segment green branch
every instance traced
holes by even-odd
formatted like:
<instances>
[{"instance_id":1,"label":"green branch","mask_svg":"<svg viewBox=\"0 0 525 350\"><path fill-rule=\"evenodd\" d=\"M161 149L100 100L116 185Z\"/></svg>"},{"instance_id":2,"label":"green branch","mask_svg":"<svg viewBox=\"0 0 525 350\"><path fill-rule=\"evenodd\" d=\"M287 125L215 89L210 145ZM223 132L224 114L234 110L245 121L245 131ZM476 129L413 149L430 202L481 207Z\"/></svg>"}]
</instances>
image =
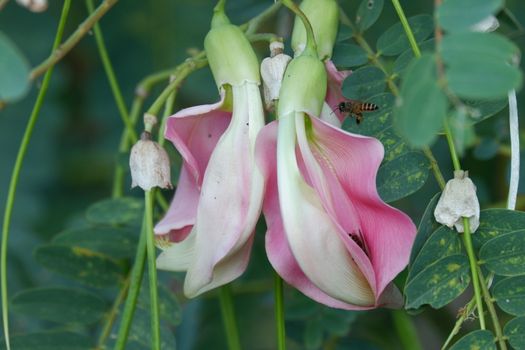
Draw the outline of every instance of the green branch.
<instances>
[{"instance_id":1,"label":"green branch","mask_svg":"<svg viewBox=\"0 0 525 350\"><path fill-rule=\"evenodd\" d=\"M283 285L283 281L281 277L276 273L274 273L274 285L275 311L275 315L277 331L277 336L278 350L286 350L286 344L285 321L284 304Z\"/></svg>"},{"instance_id":2,"label":"green branch","mask_svg":"<svg viewBox=\"0 0 525 350\"><path fill-rule=\"evenodd\" d=\"M225 285L219 288L219 297L221 309L221 312L226 333L228 346L229 350L239 350L241 349L239 337L234 309L233 302L232 294L229 285Z\"/></svg>"},{"instance_id":3,"label":"green branch","mask_svg":"<svg viewBox=\"0 0 525 350\"><path fill-rule=\"evenodd\" d=\"M6 346L8 350L10 349L9 334L8 303L7 278L7 250L10 223L13 209L16 191L20 173L30 140L42 106L50 81L54 65L54 63L49 65L46 69L45 75L34 106L26 127L17 155L10 180L4 212L2 231L2 243L0 261L0 265L2 304L2 312L3 328ZM52 49L53 52L58 46L62 39L63 34L71 3L71 0L65 0L63 6L57 30Z\"/></svg>"}]
</instances>

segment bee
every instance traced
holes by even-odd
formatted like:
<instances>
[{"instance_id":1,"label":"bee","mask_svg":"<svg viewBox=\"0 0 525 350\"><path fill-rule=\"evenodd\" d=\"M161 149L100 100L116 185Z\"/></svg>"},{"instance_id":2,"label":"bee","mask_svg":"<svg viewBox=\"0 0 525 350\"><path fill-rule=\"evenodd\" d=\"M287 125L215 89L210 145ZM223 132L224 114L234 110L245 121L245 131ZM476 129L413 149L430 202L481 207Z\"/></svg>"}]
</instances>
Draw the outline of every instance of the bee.
<instances>
[{"instance_id":1,"label":"bee","mask_svg":"<svg viewBox=\"0 0 525 350\"><path fill-rule=\"evenodd\" d=\"M339 112L343 113L347 113L352 116L355 116L357 125L358 123L359 125L363 118L363 112L376 111L379 107L375 104L366 102L356 101L350 102L352 101L344 101L339 103L336 108Z\"/></svg>"}]
</instances>

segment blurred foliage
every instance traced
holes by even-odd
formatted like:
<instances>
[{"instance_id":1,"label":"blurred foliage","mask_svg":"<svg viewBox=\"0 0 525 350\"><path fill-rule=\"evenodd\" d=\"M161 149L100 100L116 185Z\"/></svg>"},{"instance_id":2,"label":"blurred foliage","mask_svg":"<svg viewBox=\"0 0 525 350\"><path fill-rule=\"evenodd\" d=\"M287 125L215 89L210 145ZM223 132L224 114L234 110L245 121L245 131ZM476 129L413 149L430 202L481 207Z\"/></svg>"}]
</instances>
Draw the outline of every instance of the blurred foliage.
<instances>
[{"instance_id":1,"label":"blurred foliage","mask_svg":"<svg viewBox=\"0 0 525 350\"><path fill-rule=\"evenodd\" d=\"M9 294L12 298L11 332L16 335L12 340L15 349L91 349L97 341L120 286L125 285L142 218L140 190L126 190L126 198L116 202L108 199L122 125L92 35L88 35L57 65L40 118L32 138L17 192L9 249ZM470 278L468 271L452 278L457 284L454 294L412 301L410 292L427 287L423 270L443 271L453 261L461 266L465 264L457 235L436 225L425 206L439 189L430 172L428 161L413 147L431 143L440 125L433 125L432 135L424 134L429 120L451 108L444 101L430 102L419 99L416 92L437 86L416 86L420 73L390 1L339 2L357 28L341 27L333 59L339 67L356 69L344 85L345 96L370 101L381 107L378 111L367 113L361 126L348 117L342 128L379 138L385 145L385 159L377 179L382 197L408 212L415 222L421 222L405 290L409 306L442 306L459 296L454 303L433 312L414 312L412 319L425 349L436 349L444 342L456 318L457 309L468 301L462 294ZM486 101L469 99L501 94L520 84L516 68L495 63L495 58L511 61L517 52L525 47L525 29L512 21L513 16L525 25L525 2L509 0L498 14L501 25L496 38L485 36L492 44L470 38L468 47L456 48L465 27L502 5L500 1L492 0L492 7L478 10L474 4L460 14L469 16L469 21L459 22L450 17L458 11L450 0L437 17L453 34L445 38L443 53L446 65L453 71L447 76L451 89L464 99L465 110L450 112L453 131L461 141L462 162L476 183L482 208L505 207L509 161L508 109L501 99ZM202 48L202 41L209 28L213 0L150 1L130 0L118 3L100 22L115 71L126 101L130 106L137 83L149 74L178 65L193 51ZM289 349L403 349L389 309L360 312L345 312L318 305L290 288L284 288ZM503 248L523 257L523 216L498 209L485 210L474 242L489 270L507 277L492 286L497 304L510 315L503 331L517 349L524 341L524 318L523 265L506 263L501 270L495 252ZM160 272L161 338L165 349L221 349L227 348L217 299L214 291L192 301L182 297L182 275ZM271 268L264 253L264 223L259 224L248 271L232 286L242 343L246 349L273 349L275 345ZM51 2L47 12L33 14L11 2L0 13L0 50L21 55L34 67L49 55L62 2ZM17 147L41 81L37 79L26 96L0 110L0 210L4 204ZM191 75L178 94L176 108L218 100L217 92L208 68ZM405 2L404 7L424 52L433 51L432 26L433 0ZM147 349L150 336L147 283L143 285L130 337L129 349ZM228 0L227 11L233 23L243 23L271 4L262 0ZM409 120L400 119L397 132L391 124L395 100L388 86L393 82L410 101ZM477 325L467 321L454 348L463 349L486 338L481 348L490 349L491 332L470 332ZM287 11L282 11L262 29L288 38L292 20ZM447 179L453 173L445 140L441 136L431 147ZM385 70L394 75L392 80L370 60L369 54L352 37L358 34L386 57L381 57ZM6 71L15 77L28 68L23 65L6 70L5 62L0 62L0 99L18 99L27 87L19 85L19 94L6 97L3 92ZM71 33L88 13L82 1L74 2L65 33ZM466 49L477 52L481 71L462 76ZM487 69L497 73L497 85L477 80ZM525 209L525 176L521 176L519 209ZM523 89L518 94L518 109L525 112L525 93ZM431 245L442 245L441 239L447 239L447 255ZM266 54L266 45L256 44L261 56ZM160 90L156 88L146 102L147 107ZM174 161L174 181L181 161ZM117 334L118 318L109 333ZM408 143L395 132L408 135ZM82 314L82 322L70 322ZM411 163L399 160L410 155ZM97 240L83 239L90 234ZM105 345L112 345L112 335ZM48 305L41 303L44 294Z\"/></svg>"}]
</instances>

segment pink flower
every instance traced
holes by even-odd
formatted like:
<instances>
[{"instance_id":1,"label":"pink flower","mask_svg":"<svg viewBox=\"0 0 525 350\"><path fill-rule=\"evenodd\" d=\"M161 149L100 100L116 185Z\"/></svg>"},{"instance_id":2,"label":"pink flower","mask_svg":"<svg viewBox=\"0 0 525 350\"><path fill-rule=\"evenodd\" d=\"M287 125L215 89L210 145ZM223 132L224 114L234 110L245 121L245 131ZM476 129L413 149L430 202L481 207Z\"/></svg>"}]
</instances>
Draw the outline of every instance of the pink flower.
<instances>
[{"instance_id":1,"label":"pink flower","mask_svg":"<svg viewBox=\"0 0 525 350\"><path fill-rule=\"evenodd\" d=\"M281 92L279 120L264 127L258 136L256 157L266 179L266 195L263 209L267 223L266 249L271 264L283 279L313 299L328 306L345 309L366 309L382 306L399 306L402 301L400 293L392 283L393 279L407 264L416 229L410 218L400 211L385 204L378 195L375 182L377 171L383 157L384 150L380 142L373 138L347 133L314 116L312 112L315 108L321 109L319 104L313 103L311 98L304 100L304 108L300 103L301 96L305 94L301 86L319 86L316 82L323 78L322 74L310 81L300 80L303 71L323 70L305 58L300 63L298 58L290 63ZM284 103L283 95L293 103ZM324 97L324 89L317 93Z\"/></svg>"}]
</instances>

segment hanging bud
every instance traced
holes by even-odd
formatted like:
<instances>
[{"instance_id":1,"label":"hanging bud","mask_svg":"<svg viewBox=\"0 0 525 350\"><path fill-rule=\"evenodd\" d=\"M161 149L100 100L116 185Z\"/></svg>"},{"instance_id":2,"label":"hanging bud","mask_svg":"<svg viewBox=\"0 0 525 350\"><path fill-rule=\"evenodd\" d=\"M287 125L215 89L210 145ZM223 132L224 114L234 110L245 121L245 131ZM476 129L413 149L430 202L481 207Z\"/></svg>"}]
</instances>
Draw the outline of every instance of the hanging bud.
<instances>
[{"instance_id":1,"label":"hanging bud","mask_svg":"<svg viewBox=\"0 0 525 350\"><path fill-rule=\"evenodd\" d=\"M263 82L263 86L265 105L268 110L273 110L276 100L278 100L282 81L286 68L291 59L291 57L283 53L284 45L282 42L274 41L270 43L270 56L262 60L261 67L261 75Z\"/></svg>"},{"instance_id":2,"label":"hanging bud","mask_svg":"<svg viewBox=\"0 0 525 350\"><path fill-rule=\"evenodd\" d=\"M479 223L480 208L478 199L476 195L476 187L468 176L468 172L460 170L454 172L454 178L448 181L435 209L434 214L436 221L449 227L455 227L458 232L464 232L463 221L464 217L469 219L470 227L470 232L473 233L477 230Z\"/></svg>"},{"instance_id":3,"label":"hanging bud","mask_svg":"<svg viewBox=\"0 0 525 350\"><path fill-rule=\"evenodd\" d=\"M132 147L130 157L130 168L132 180L131 188L138 186L144 190L149 190L154 187L167 188L172 188L170 177L170 169L169 158L166 151L157 143L151 140L151 136L149 132L143 132L139 141Z\"/></svg>"},{"instance_id":4,"label":"hanging bud","mask_svg":"<svg viewBox=\"0 0 525 350\"><path fill-rule=\"evenodd\" d=\"M33 12L41 12L46 10L48 6L47 0L17 0L17 3L22 6L26 7L28 9Z\"/></svg>"}]
</instances>

